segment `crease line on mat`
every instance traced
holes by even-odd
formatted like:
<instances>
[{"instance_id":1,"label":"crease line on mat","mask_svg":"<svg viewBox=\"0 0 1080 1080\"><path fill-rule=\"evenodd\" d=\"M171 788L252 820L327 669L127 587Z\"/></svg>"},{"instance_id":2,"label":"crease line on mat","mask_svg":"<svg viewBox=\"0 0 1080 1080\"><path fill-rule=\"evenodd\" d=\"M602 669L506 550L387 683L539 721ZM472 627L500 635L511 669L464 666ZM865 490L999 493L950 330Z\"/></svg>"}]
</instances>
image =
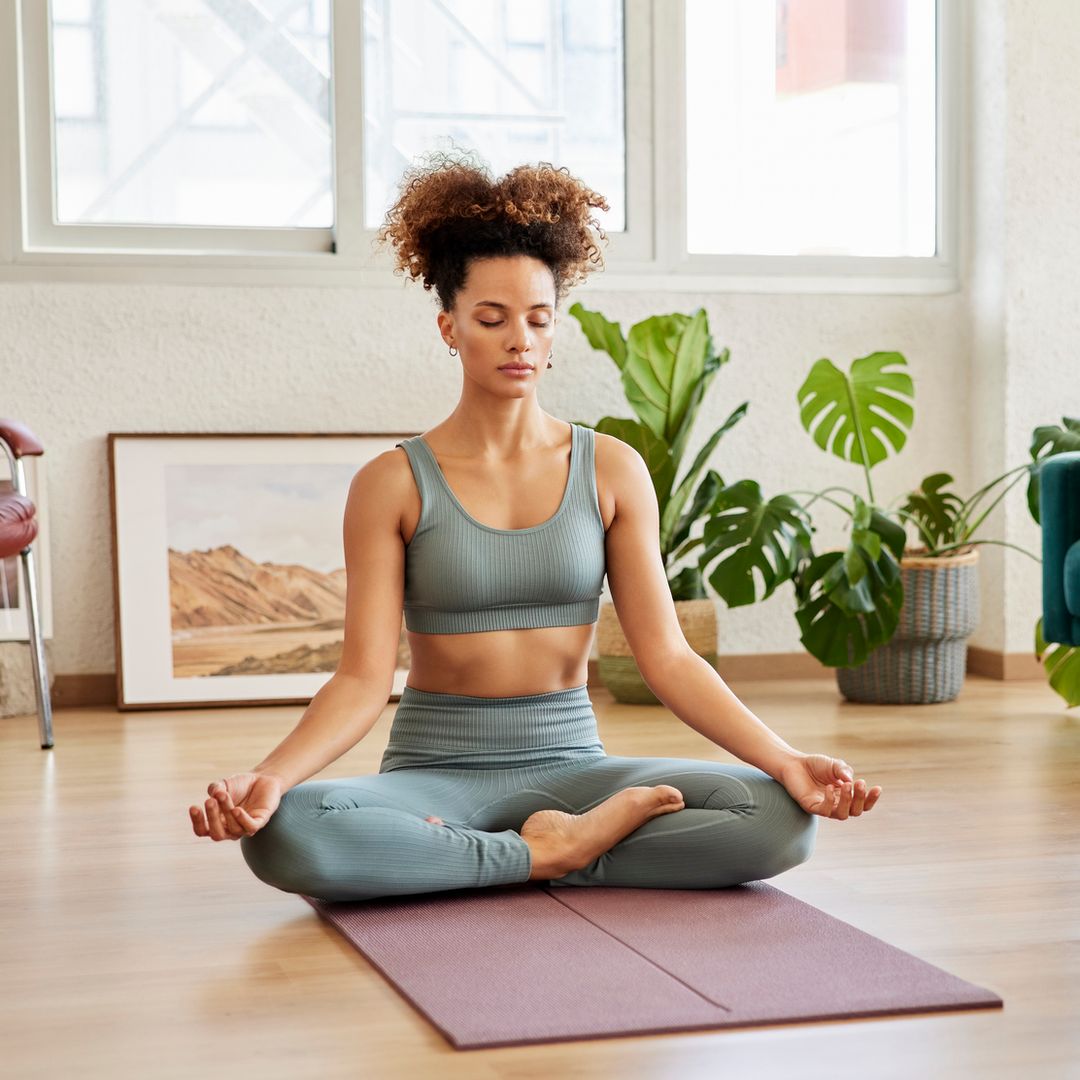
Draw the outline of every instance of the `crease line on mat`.
<instances>
[{"instance_id":1,"label":"crease line on mat","mask_svg":"<svg viewBox=\"0 0 1080 1080\"><path fill-rule=\"evenodd\" d=\"M631 951L635 953L701 998L710 1004L722 1009L729 1013L734 1013L734 1008L716 1000L693 986L652 958L639 950L613 932L564 902L552 891L550 886L541 886L541 890L567 910L593 925Z\"/></svg>"}]
</instances>

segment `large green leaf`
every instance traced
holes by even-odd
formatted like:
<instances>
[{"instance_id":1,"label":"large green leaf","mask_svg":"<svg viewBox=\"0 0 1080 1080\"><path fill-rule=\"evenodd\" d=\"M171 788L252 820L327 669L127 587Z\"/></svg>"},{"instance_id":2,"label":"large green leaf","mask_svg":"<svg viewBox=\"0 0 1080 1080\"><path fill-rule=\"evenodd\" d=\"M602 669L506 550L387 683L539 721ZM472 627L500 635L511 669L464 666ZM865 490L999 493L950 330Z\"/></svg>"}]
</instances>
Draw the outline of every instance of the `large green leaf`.
<instances>
[{"instance_id":1,"label":"large green leaf","mask_svg":"<svg viewBox=\"0 0 1080 1080\"><path fill-rule=\"evenodd\" d=\"M575 317L580 323L588 341L593 348L607 352L612 358L621 371L624 367L627 353L626 343L619 324L608 320L598 312L588 310L579 302L575 302L568 310L569 314Z\"/></svg>"},{"instance_id":2,"label":"large green leaf","mask_svg":"<svg viewBox=\"0 0 1080 1080\"><path fill-rule=\"evenodd\" d=\"M747 605L766 598L793 574L800 558L807 553L811 541L807 514L796 500L786 495L775 496L766 503L756 481L743 480L723 488L716 497L704 526L704 549L698 560L703 573L708 564L727 552L708 577L708 581L730 607Z\"/></svg>"},{"instance_id":3,"label":"large green leaf","mask_svg":"<svg viewBox=\"0 0 1080 1080\"><path fill-rule=\"evenodd\" d=\"M1027 494L1029 510L1037 523L1041 523L1039 501L1040 481L1039 477L1042 464L1047 458L1060 453L1080 450L1080 419L1063 417L1064 428L1053 425L1040 426L1034 429L1030 450L1031 457L1037 464L1030 472Z\"/></svg>"},{"instance_id":4,"label":"large green leaf","mask_svg":"<svg viewBox=\"0 0 1080 1080\"><path fill-rule=\"evenodd\" d=\"M906 533L902 526L891 519L876 507L870 507L869 519L863 527L870 530L880 536L886 547L890 550L897 560L901 559L906 547ZM857 495L856 502L862 502Z\"/></svg>"},{"instance_id":5,"label":"large green leaf","mask_svg":"<svg viewBox=\"0 0 1080 1080\"><path fill-rule=\"evenodd\" d=\"M684 554L697 545L692 542L684 547L680 548L688 538L693 525L697 520L705 515L724 485L723 477L714 470L709 469L694 494L691 504L679 520L675 529L668 535L661 526L661 549L665 553L679 549L680 554ZM668 510L674 500L669 501Z\"/></svg>"},{"instance_id":6,"label":"large green leaf","mask_svg":"<svg viewBox=\"0 0 1080 1080\"><path fill-rule=\"evenodd\" d=\"M876 352L853 361L850 375L844 373L826 358L818 359L798 392L801 422L820 447L847 461L871 467L888 456L889 452L881 437L885 435L895 452L903 448L914 418L913 406L914 388L912 380L906 372L885 369L907 363L899 352Z\"/></svg>"},{"instance_id":7,"label":"large green leaf","mask_svg":"<svg viewBox=\"0 0 1080 1080\"><path fill-rule=\"evenodd\" d=\"M675 359L683 331L690 317L679 314L654 316L632 326L627 337L627 353L621 376L624 393L640 421L656 435L670 444L668 419Z\"/></svg>"},{"instance_id":8,"label":"large green leaf","mask_svg":"<svg viewBox=\"0 0 1080 1080\"><path fill-rule=\"evenodd\" d=\"M888 547L881 547L877 561L854 539L855 556L863 565L859 581L850 581L845 559L846 552L829 552L816 557L797 575L796 592L801 600L795 616L802 630L801 639L805 648L827 666L840 667L853 666L864 662L874 648L886 643L895 632L903 602L903 585L898 566Z\"/></svg>"},{"instance_id":9,"label":"large green leaf","mask_svg":"<svg viewBox=\"0 0 1080 1080\"><path fill-rule=\"evenodd\" d=\"M665 551L678 545L686 538L692 525L715 496L716 491L703 484L696 491L693 504L684 515L683 508L698 475L715 449L721 437L741 420L746 414L750 403L744 402L733 411L724 422L710 437L699 451L689 469L674 491L661 516L661 537L662 547ZM724 486L721 479L718 487Z\"/></svg>"},{"instance_id":10,"label":"large green leaf","mask_svg":"<svg viewBox=\"0 0 1080 1080\"><path fill-rule=\"evenodd\" d=\"M702 380L714 373L727 356L727 350L718 355L713 351L705 308L699 308L692 317L681 313L653 316L632 326L627 337L627 358L622 370L622 381L625 394L640 420L672 447L677 459L681 454L695 407L703 390Z\"/></svg>"},{"instance_id":11,"label":"large green leaf","mask_svg":"<svg viewBox=\"0 0 1080 1080\"><path fill-rule=\"evenodd\" d=\"M1049 676L1049 684L1065 701L1068 707L1080 706L1080 648L1057 643L1052 649L1043 637L1043 621L1040 616L1035 628L1035 654L1042 662Z\"/></svg>"},{"instance_id":12,"label":"large green leaf","mask_svg":"<svg viewBox=\"0 0 1080 1080\"><path fill-rule=\"evenodd\" d=\"M724 347L719 354L715 352L711 336L706 341L703 371L701 378L691 387L689 399L681 420L675 430L670 442L676 461L681 463L691 436L693 427L700 405L706 394L714 377L722 365L730 361L730 351ZM748 402L734 411L722 427L726 431L745 414Z\"/></svg>"}]
</instances>

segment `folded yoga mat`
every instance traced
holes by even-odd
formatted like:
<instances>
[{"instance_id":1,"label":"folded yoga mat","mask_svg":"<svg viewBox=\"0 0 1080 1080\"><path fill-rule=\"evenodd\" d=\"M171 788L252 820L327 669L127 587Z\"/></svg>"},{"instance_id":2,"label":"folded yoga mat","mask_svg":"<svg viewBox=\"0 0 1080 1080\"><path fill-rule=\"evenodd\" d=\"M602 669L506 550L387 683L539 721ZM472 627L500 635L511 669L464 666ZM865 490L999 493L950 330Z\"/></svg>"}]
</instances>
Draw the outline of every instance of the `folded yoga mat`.
<instances>
[{"instance_id":1,"label":"folded yoga mat","mask_svg":"<svg viewBox=\"0 0 1080 1080\"><path fill-rule=\"evenodd\" d=\"M817 909L762 881L717 890L679 890L535 885L456 890L355 902L329 902L302 896L459 1049L655 1033L1004 1006L999 995L953 975Z\"/></svg>"}]
</instances>

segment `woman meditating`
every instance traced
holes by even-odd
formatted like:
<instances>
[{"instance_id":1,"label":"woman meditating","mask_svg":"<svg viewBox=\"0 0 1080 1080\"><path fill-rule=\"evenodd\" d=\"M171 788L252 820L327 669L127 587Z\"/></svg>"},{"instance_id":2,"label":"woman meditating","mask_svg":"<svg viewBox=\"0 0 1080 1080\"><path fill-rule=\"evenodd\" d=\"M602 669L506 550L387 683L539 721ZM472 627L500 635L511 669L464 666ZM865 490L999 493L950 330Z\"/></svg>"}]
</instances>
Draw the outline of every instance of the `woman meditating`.
<instances>
[{"instance_id":1,"label":"woman meditating","mask_svg":"<svg viewBox=\"0 0 1080 1080\"><path fill-rule=\"evenodd\" d=\"M551 363L558 309L569 288L602 258L593 235L607 239L589 212L608 203L566 171L546 163L517 167L499 180L469 161L434 154L425 166L408 170L378 238L396 249L396 266L439 297L438 329L462 373L461 397L446 420L374 457L352 479L344 514L347 595L342 658L293 731L254 769L209 784L205 807L189 807L195 834L239 843L256 877L279 889L335 902L543 880L560 885L711 889L771 877L809 859L819 816L846 819L873 808L879 796L838 757L797 751L759 720L684 640L660 555L658 506L649 470L636 450L621 440L554 417L540 407L537 394ZM605 572L622 628L646 683L673 714L746 763L606 754L587 690L587 667ZM377 775L307 780L358 743L378 720L392 690L403 611L412 660Z\"/></svg>"}]
</instances>

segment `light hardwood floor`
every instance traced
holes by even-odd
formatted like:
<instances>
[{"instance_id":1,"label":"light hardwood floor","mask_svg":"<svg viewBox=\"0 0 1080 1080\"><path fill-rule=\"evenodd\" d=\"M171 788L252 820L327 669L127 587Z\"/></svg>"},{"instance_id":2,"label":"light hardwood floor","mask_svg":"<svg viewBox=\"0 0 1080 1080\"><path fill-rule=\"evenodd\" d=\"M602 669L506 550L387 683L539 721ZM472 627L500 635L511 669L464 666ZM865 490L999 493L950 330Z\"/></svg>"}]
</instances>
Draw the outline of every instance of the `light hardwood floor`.
<instances>
[{"instance_id":1,"label":"light hardwood floor","mask_svg":"<svg viewBox=\"0 0 1080 1080\"><path fill-rule=\"evenodd\" d=\"M237 844L194 837L186 810L215 778L252 765L294 725L300 707L121 712L100 706L57 710L53 751L40 750L34 717L0 719L2 866L0 878L0 1074L6 1077L171 1077L228 1080L244 1077L637 1078L1080 1077L1080 720L1042 682L1001 682L970 675L958 701L935 706L884 707L844 704L830 679L730 683L761 718L799 749L841 755L884 794L872 812L846 821L821 820L815 856L769 883L895 945L1002 995L1005 1009L874 1018L458 1052L302 900L264 885L245 866ZM735 759L660 707L618 705L599 687L590 690L608 753ZM376 771L396 703L390 703L370 735L323 774L336 777ZM821 981L874 979L875 972L839 969L821 972Z\"/></svg>"}]
</instances>

